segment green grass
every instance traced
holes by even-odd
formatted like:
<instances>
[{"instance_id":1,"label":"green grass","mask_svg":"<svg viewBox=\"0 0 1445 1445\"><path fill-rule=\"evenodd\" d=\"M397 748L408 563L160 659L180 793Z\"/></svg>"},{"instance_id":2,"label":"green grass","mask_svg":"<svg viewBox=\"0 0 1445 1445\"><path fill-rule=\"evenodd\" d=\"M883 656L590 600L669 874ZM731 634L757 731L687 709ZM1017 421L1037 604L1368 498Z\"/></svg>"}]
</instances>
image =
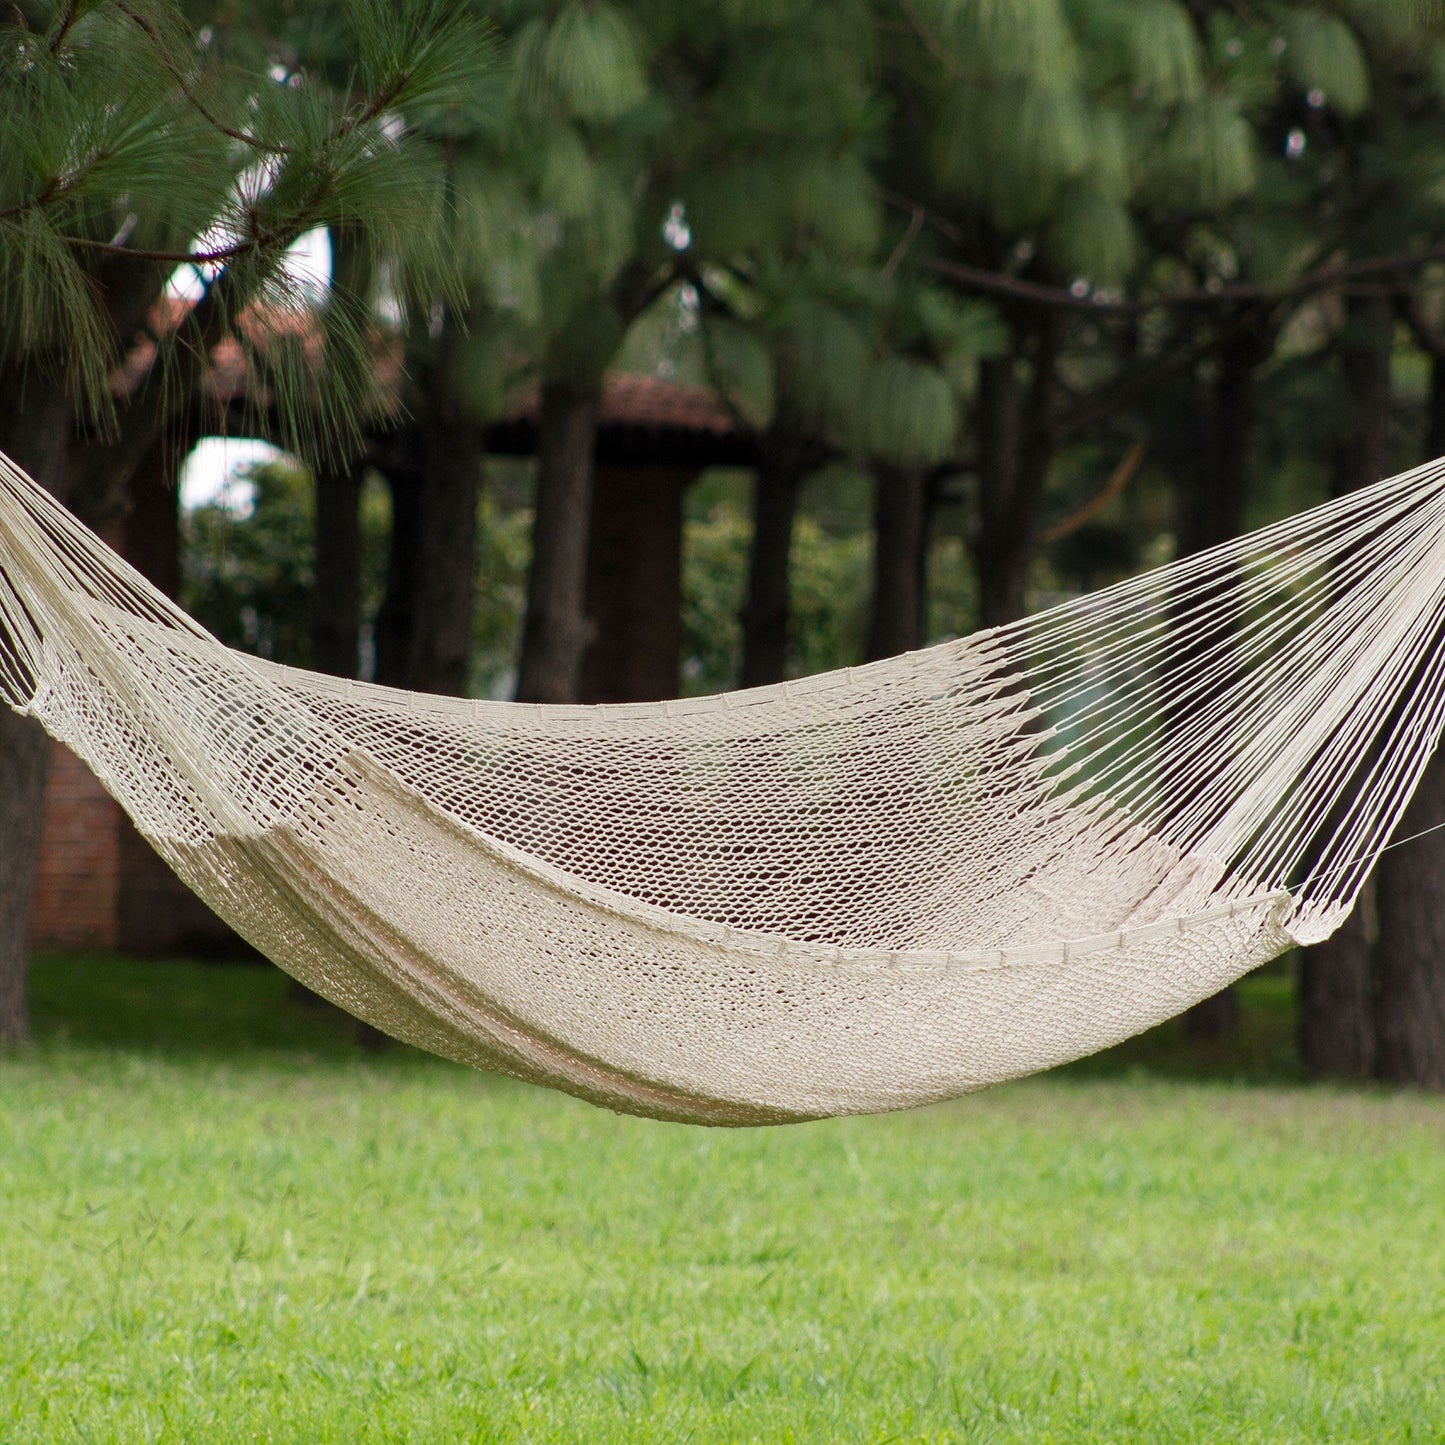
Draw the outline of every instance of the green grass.
<instances>
[{"instance_id":1,"label":"green grass","mask_svg":"<svg viewBox=\"0 0 1445 1445\"><path fill-rule=\"evenodd\" d=\"M1167 1033L1082 1069L910 1115L749 1132L711 1132L618 1118L567 1099L396 1051L363 1057L339 1021L285 1008L283 981L270 970L77 960L43 963L35 981L41 1046L0 1063L0 1442L19 1442L722 1441L1438 1441L1445 1437L1445 1100L1158 1077L1162 1066L1266 1077L1288 1038L1287 993L1270 979L1254 985L1244 1062L1183 1057Z\"/></svg>"}]
</instances>

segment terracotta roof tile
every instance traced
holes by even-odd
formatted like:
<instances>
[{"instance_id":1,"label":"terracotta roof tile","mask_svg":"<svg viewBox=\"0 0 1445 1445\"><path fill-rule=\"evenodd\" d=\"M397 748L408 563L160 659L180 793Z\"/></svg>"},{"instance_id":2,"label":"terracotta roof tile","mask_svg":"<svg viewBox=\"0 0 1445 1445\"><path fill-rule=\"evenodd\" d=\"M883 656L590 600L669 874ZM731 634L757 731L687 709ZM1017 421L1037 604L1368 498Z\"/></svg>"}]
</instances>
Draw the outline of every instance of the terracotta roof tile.
<instances>
[{"instance_id":1,"label":"terracotta roof tile","mask_svg":"<svg viewBox=\"0 0 1445 1445\"><path fill-rule=\"evenodd\" d=\"M734 417L714 391L707 387L675 382L658 376L615 372L605 376L599 414L599 425L673 431L728 437L739 431ZM523 393L507 420L537 422L540 410L540 392L534 387Z\"/></svg>"},{"instance_id":2,"label":"terracotta roof tile","mask_svg":"<svg viewBox=\"0 0 1445 1445\"><path fill-rule=\"evenodd\" d=\"M605 377L598 422L602 427L687 434L699 438L735 438L740 432L734 416L711 388L644 374L610 373ZM213 400L223 403L239 400L255 385L241 345L234 337L227 337L214 349L205 387ZM316 350L310 317L299 313L268 313L261 317L250 307L239 322L250 340L264 344L267 334L297 336L309 352ZM117 394L132 393L154 362L156 347L151 335L139 334L111 378ZM376 378L382 395L395 402L401 385L399 346L380 339L376 349ZM169 297L156 305L149 320L152 334L162 334L176 328L193 303ZM539 390L534 385L523 392L503 423L537 423L540 406Z\"/></svg>"}]
</instances>

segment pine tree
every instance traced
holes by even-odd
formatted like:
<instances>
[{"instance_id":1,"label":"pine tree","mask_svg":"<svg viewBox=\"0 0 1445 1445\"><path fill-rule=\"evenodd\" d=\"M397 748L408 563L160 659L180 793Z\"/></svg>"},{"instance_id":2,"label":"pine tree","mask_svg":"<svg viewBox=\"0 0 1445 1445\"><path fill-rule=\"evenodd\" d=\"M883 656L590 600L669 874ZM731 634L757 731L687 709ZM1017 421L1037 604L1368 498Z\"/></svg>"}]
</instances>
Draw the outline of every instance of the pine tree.
<instances>
[{"instance_id":1,"label":"pine tree","mask_svg":"<svg viewBox=\"0 0 1445 1445\"><path fill-rule=\"evenodd\" d=\"M465 93L490 51L486 33L434 0L393 5L361 0L344 8L351 60L343 86L290 61L302 48L283 28L295 20L256 13L248 29L222 19L199 27L169 0L93 0L89 3L20 4L0 20L0 305L0 449L92 518L123 504L126 483L155 435L192 391L217 340L231 335L271 385L283 437L312 456L349 445L362 412L369 313L360 298L333 295L322 366L301 346L307 302L281 265L289 244L316 226L350 227L407 295L454 290L436 151L417 136L415 119ZM0 827L8 843L0 857L0 1041L24 1039L26 926L49 746L35 724L7 713L0 721ZM204 295L176 327L164 326L158 304L177 265L193 265L204 278ZM158 363L127 397L110 385L121 352L139 332L156 350Z\"/></svg>"},{"instance_id":2,"label":"pine tree","mask_svg":"<svg viewBox=\"0 0 1445 1445\"><path fill-rule=\"evenodd\" d=\"M977 482L972 546L979 584L981 621L989 625L1015 618L1024 608L1024 583L1038 540L1049 477L1061 444L1098 418L1087 393L1148 362L1118 343L1120 362L1107 366L1113 346L1099 344L1112 299L1127 291L1141 294L1170 279L1159 267L1161 237L1187 232L1192 216L1211 217L1249 193L1258 172L1252 131L1237 112L1229 88L1210 66L1208 47L1188 9L1169 0L1142 5L1103 0L1069 8L1048 0L1007 7L929 0L900 7L898 25L908 41L895 49L888 81L898 119L885 182L903 205L936 218L913 246L913 258L971 290L970 276L990 280L1007 330L1005 344L981 364L971 420L972 459ZM1074 343L1081 332L1093 336L1086 352Z\"/></svg>"},{"instance_id":3,"label":"pine tree","mask_svg":"<svg viewBox=\"0 0 1445 1445\"><path fill-rule=\"evenodd\" d=\"M685 10L661 3L521 8L512 99L517 119L513 167L539 262L523 285L541 390L538 494L519 696L536 700L574 697L588 628L581 588L601 376L639 315L678 285L693 286L708 313L719 310L738 323L732 350L779 402L760 424L763 480L759 483L749 636L785 637L786 562L793 504L801 477L834 440L808 434L810 401L771 375L784 350L807 355L819 326L847 334L851 324L812 273L872 258L880 233L880 207L863 153L879 122L867 81L878 39L867 6L806 0L760 5L747 0L714 0ZM805 385L842 394L849 353L815 350Z\"/></svg>"},{"instance_id":4,"label":"pine tree","mask_svg":"<svg viewBox=\"0 0 1445 1445\"><path fill-rule=\"evenodd\" d=\"M1307 91L1294 119L1318 187L1334 200L1328 220L1336 245L1358 263L1378 263L1411 251L1424 255L1437 240L1445 213L1430 179L1445 163L1440 137L1444 105L1439 16L1412 6L1351 4L1335 17L1310 17L1316 31L1290 31L1289 46L1314 72L1299 76ZM1372 1071L1386 1081L1445 1088L1445 974L1433 901L1445 876L1445 853L1434 836L1383 855L1375 878L1379 938L1369 937L1362 912L1326 944L1304 952L1301 961L1301 1047L1308 1069L1316 1077L1355 1078ZM1405 317L1417 342L1433 357L1441 335L1415 300L1420 284L1413 267L1383 270L1346 296L1335 342L1342 396L1337 415L1344 424L1332 457L1335 490L1350 490L1436 453L1428 415L1424 451L1402 450L1395 432L1391 364L1396 347L1397 317ZM1407 835L1429 825L1445 791L1445 761L1431 762L1400 828Z\"/></svg>"}]
</instances>

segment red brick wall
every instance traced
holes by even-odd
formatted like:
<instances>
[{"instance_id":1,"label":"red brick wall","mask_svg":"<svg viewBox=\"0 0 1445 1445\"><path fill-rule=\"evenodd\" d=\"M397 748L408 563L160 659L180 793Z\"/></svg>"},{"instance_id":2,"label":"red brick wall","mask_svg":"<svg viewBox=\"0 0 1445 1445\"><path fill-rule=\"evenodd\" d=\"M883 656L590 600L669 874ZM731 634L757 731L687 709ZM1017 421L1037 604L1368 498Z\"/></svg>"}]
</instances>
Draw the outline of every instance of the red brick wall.
<instances>
[{"instance_id":1,"label":"red brick wall","mask_svg":"<svg viewBox=\"0 0 1445 1445\"><path fill-rule=\"evenodd\" d=\"M30 922L30 946L37 950L112 949L117 943L120 872L120 830L128 825L118 805L105 793L88 769L67 748L53 744L38 868Z\"/></svg>"},{"instance_id":2,"label":"red brick wall","mask_svg":"<svg viewBox=\"0 0 1445 1445\"><path fill-rule=\"evenodd\" d=\"M30 947L37 952L100 949L143 955L177 953L230 954L244 947L224 923L189 892L144 840L87 769L68 749L54 743L30 925Z\"/></svg>"},{"instance_id":3,"label":"red brick wall","mask_svg":"<svg viewBox=\"0 0 1445 1445\"><path fill-rule=\"evenodd\" d=\"M176 954L199 956L227 956L245 948L234 934L201 900L188 890L127 819L122 819L119 835L119 881L116 920L116 947L120 952L142 956Z\"/></svg>"},{"instance_id":4,"label":"red brick wall","mask_svg":"<svg viewBox=\"0 0 1445 1445\"><path fill-rule=\"evenodd\" d=\"M144 954L235 950L235 936L188 891L152 851L82 763L66 749L55 744L48 783L36 886L31 909L30 946L38 951L95 948ZM107 530L106 539L168 595L175 595L179 581L178 515L173 466L181 453L183 439L165 436L153 447L132 482L129 512Z\"/></svg>"}]
</instances>

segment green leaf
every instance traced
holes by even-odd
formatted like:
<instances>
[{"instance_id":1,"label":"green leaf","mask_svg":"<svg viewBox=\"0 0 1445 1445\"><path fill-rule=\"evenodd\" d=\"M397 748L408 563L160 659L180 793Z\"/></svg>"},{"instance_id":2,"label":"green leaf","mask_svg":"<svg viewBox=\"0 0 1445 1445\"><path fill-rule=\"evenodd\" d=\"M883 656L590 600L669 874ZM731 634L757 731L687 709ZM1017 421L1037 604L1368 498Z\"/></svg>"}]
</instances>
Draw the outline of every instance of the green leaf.
<instances>
[{"instance_id":1,"label":"green leaf","mask_svg":"<svg viewBox=\"0 0 1445 1445\"><path fill-rule=\"evenodd\" d=\"M563 320L551 337L546 356L546 373L550 378L567 380L580 387L596 385L619 350L625 337L626 326L616 306L606 297L592 297L584 302Z\"/></svg>"},{"instance_id":2,"label":"green leaf","mask_svg":"<svg viewBox=\"0 0 1445 1445\"><path fill-rule=\"evenodd\" d=\"M945 48L960 68L992 78L1026 77L1032 85L1055 89L1071 87L1078 75L1078 59L1067 21L1057 0L920 0L915 12L921 25Z\"/></svg>"},{"instance_id":3,"label":"green leaf","mask_svg":"<svg viewBox=\"0 0 1445 1445\"><path fill-rule=\"evenodd\" d=\"M850 151L842 154L806 164L793 192L794 210L806 236L815 238L836 253L851 256L866 256L877 246L882 220L876 185L860 157Z\"/></svg>"},{"instance_id":4,"label":"green leaf","mask_svg":"<svg viewBox=\"0 0 1445 1445\"><path fill-rule=\"evenodd\" d=\"M951 370L968 362L1002 353L1009 344L1009 330L996 310L988 302L961 298L929 284L915 287L912 297L912 306L920 329L942 362Z\"/></svg>"},{"instance_id":5,"label":"green leaf","mask_svg":"<svg viewBox=\"0 0 1445 1445\"><path fill-rule=\"evenodd\" d=\"M1009 347L1009 328L988 301L973 301L929 285L914 288L909 301L920 333L942 365L956 392L965 392L974 361L1003 354Z\"/></svg>"},{"instance_id":6,"label":"green leaf","mask_svg":"<svg viewBox=\"0 0 1445 1445\"><path fill-rule=\"evenodd\" d=\"M497 318L490 316L450 340L447 372L444 381L448 394L456 399L467 417L484 425L505 416L509 403L513 402L521 370L518 357L525 339Z\"/></svg>"},{"instance_id":7,"label":"green leaf","mask_svg":"<svg viewBox=\"0 0 1445 1445\"><path fill-rule=\"evenodd\" d=\"M1285 56L1289 72L1302 88L1321 90L1328 104L1344 116L1355 116L1363 112L1370 100L1370 85L1368 67L1359 44L1350 28L1338 17L1316 10L1299 9L1291 12L1284 22Z\"/></svg>"},{"instance_id":8,"label":"green leaf","mask_svg":"<svg viewBox=\"0 0 1445 1445\"><path fill-rule=\"evenodd\" d=\"M905 466L924 466L943 461L954 452L959 422L958 402L945 375L937 368L910 358L892 355L868 369L859 419L859 443L867 456Z\"/></svg>"},{"instance_id":9,"label":"green leaf","mask_svg":"<svg viewBox=\"0 0 1445 1445\"><path fill-rule=\"evenodd\" d=\"M1169 104L1195 99L1203 89L1204 59L1198 33L1186 9L1172 0L1133 0L1127 4L1110 8L1122 21L1122 35L1133 85L1145 87L1153 101Z\"/></svg>"},{"instance_id":10,"label":"green leaf","mask_svg":"<svg viewBox=\"0 0 1445 1445\"><path fill-rule=\"evenodd\" d=\"M1424 69L1437 99L1445 98L1445 40L1429 46L1424 56Z\"/></svg>"},{"instance_id":11,"label":"green leaf","mask_svg":"<svg viewBox=\"0 0 1445 1445\"><path fill-rule=\"evenodd\" d=\"M556 125L547 128L538 143L540 171L538 188L539 198L544 206L569 219L586 215L597 203L598 181L586 144L576 130L566 125Z\"/></svg>"},{"instance_id":12,"label":"green leaf","mask_svg":"<svg viewBox=\"0 0 1445 1445\"><path fill-rule=\"evenodd\" d=\"M569 116L592 122L611 121L645 98L647 86L641 39L624 13L603 0L568 0L550 21L534 20L516 38L514 58L517 92L524 108L541 115Z\"/></svg>"},{"instance_id":13,"label":"green leaf","mask_svg":"<svg viewBox=\"0 0 1445 1445\"><path fill-rule=\"evenodd\" d=\"M1093 283L1117 283L1126 278L1137 256L1137 236L1128 208L1087 185L1070 184L1062 190L1048 224L1044 245L1048 256L1064 274L1084 278Z\"/></svg>"},{"instance_id":14,"label":"green leaf","mask_svg":"<svg viewBox=\"0 0 1445 1445\"><path fill-rule=\"evenodd\" d=\"M777 365L778 407L805 428L815 427L827 434L847 433L855 419L867 364L867 349L861 333L851 319L831 304L803 296L788 299L776 312L769 327Z\"/></svg>"},{"instance_id":15,"label":"green leaf","mask_svg":"<svg viewBox=\"0 0 1445 1445\"><path fill-rule=\"evenodd\" d=\"M785 216L789 201L779 166L772 158L748 159L728 157L693 174L684 184L682 191L694 249L699 256L725 260L756 251L776 252L787 243Z\"/></svg>"},{"instance_id":16,"label":"green leaf","mask_svg":"<svg viewBox=\"0 0 1445 1445\"><path fill-rule=\"evenodd\" d=\"M753 429L762 430L771 422L775 409L774 373L772 359L764 343L749 329L725 318L710 318L704 322L703 346L710 378L714 386Z\"/></svg>"},{"instance_id":17,"label":"green leaf","mask_svg":"<svg viewBox=\"0 0 1445 1445\"><path fill-rule=\"evenodd\" d=\"M1132 152L1130 127L1125 116L1115 109L1096 105L1089 113L1089 125L1091 141L1089 158L1085 170L1090 184L1096 192L1116 202L1123 202L1132 195L1136 167Z\"/></svg>"},{"instance_id":18,"label":"green leaf","mask_svg":"<svg viewBox=\"0 0 1445 1445\"><path fill-rule=\"evenodd\" d=\"M1047 215L1059 186L1085 168L1089 159L1089 132L1086 114L1076 92L1016 82L984 90L963 84L952 88L935 129L935 161L941 183L964 199L986 206L1000 225L1010 228L1030 225Z\"/></svg>"},{"instance_id":19,"label":"green leaf","mask_svg":"<svg viewBox=\"0 0 1445 1445\"><path fill-rule=\"evenodd\" d=\"M1255 137L1250 125L1225 96L1207 96L1180 108L1167 128L1155 155L1150 180L1151 193L1166 204L1190 208L1213 209L1224 207L1248 194L1256 184L1259 168Z\"/></svg>"},{"instance_id":20,"label":"green leaf","mask_svg":"<svg viewBox=\"0 0 1445 1445\"><path fill-rule=\"evenodd\" d=\"M347 12L355 31L355 47L365 94L392 112L417 111L468 103L470 91L485 77L495 58L496 42L489 25L477 19L467 7L444 0L349 0Z\"/></svg>"},{"instance_id":21,"label":"green leaf","mask_svg":"<svg viewBox=\"0 0 1445 1445\"><path fill-rule=\"evenodd\" d=\"M115 356L114 338L97 304L93 281L77 261L77 254L49 224L45 215L31 211L0 223L0 344L7 355L27 357L71 383L87 413L106 421L114 410L107 377Z\"/></svg>"}]
</instances>

